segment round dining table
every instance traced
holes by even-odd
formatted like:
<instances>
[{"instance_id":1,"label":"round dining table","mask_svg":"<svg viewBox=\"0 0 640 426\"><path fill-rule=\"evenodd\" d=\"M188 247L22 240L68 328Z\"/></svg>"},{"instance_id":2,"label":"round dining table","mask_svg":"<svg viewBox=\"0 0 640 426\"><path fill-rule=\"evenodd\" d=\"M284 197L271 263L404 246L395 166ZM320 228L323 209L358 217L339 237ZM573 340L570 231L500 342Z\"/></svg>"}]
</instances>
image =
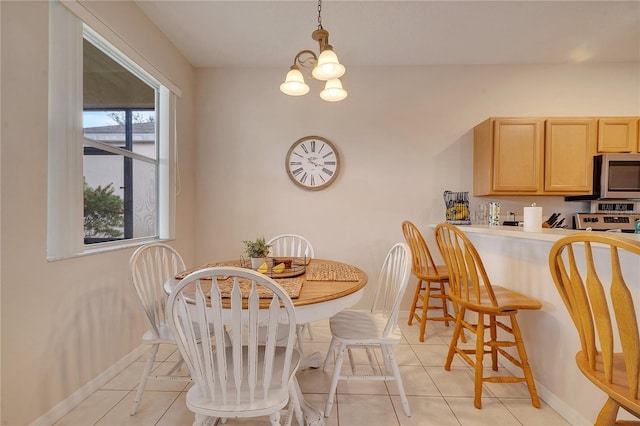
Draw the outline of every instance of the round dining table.
<instances>
[{"instance_id":1,"label":"round dining table","mask_svg":"<svg viewBox=\"0 0 640 426\"><path fill-rule=\"evenodd\" d=\"M333 260L319 259L313 259L303 261L305 265L304 272L290 278L282 278L275 274L265 273L272 276L290 295L295 308L297 324L305 324L315 321L326 319L355 304L361 299L368 280L366 273L355 266ZM205 264L188 270L166 281L164 288L169 295L180 281L189 273L204 268L216 266L244 266L244 261L239 260ZM295 384L304 416L305 424L310 425L324 425L324 419L321 411L307 403L304 399L296 380ZM299 350L303 354L300 369L317 368L322 364L323 353L317 352L310 355L304 354L304 350L301 346ZM260 299L260 305L266 308L269 306L270 299Z\"/></svg>"}]
</instances>

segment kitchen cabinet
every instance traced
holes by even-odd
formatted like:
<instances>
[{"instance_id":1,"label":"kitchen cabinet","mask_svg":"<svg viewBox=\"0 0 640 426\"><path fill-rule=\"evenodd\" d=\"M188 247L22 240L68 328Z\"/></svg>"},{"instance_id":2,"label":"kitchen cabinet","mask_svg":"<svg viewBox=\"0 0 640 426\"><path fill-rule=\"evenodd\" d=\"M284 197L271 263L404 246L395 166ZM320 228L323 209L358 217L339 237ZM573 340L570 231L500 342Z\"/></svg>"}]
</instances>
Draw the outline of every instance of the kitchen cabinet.
<instances>
[{"instance_id":1,"label":"kitchen cabinet","mask_svg":"<svg viewBox=\"0 0 640 426\"><path fill-rule=\"evenodd\" d=\"M487 120L474 128L474 195L511 194L534 194L540 192L542 188L544 170L543 166L544 120L535 118L496 118Z\"/></svg>"},{"instance_id":2,"label":"kitchen cabinet","mask_svg":"<svg viewBox=\"0 0 640 426\"><path fill-rule=\"evenodd\" d=\"M593 157L596 153L596 121L591 118L550 118L545 121L545 169L544 192L562 195L577 193L589 193L592 189L593 165Z\"/></svg>"},{"instance_id":3,"label":"kitchen cabinet","mask_svg":"<svg viewBox=\"0 0 640 426\"><path fill-rule=\"evenodd\" d=\"M590 193L592 180L592 158L596 151L596 121L591 118L554 118L534 117L532 118L489 118L474 128L474 171L473 194L477 196L490 195L581 195Z\"/></svg>"},{"instance_id":4,"label":"kitchen cabinet","mask_svg":"<svg viewBox=\"0 0 640 426\"><path fill-rule=\"evenodd\" d=\"M598 119L598 136L597 151L600 153L631 153L640 152L640 142L638 138L638 129L639 121L638 117L607 117Z\"/></svg>"}]
</instances>

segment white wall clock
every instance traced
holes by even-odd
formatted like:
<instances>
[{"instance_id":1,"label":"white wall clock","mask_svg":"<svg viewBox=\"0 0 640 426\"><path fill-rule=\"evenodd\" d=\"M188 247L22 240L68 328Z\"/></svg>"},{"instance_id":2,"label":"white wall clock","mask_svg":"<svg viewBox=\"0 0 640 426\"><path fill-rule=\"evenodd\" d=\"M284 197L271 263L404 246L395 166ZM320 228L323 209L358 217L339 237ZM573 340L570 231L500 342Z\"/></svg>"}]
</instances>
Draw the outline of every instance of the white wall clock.
<instances>
[{"instance_id":1,"label":"white wall clock","mask_svg":"<svg viewBox=\"0 0 640 426\"><path fill-rule=\"evenodd\" d=\"M285 159L285 167L290 178L296 185L308 190L320 190L325 188L335 181L340 168L340 159L339 154L335 146L325 138L317 136L306 136L293 143L288 152Z\"/></svg>"}]
</instances>

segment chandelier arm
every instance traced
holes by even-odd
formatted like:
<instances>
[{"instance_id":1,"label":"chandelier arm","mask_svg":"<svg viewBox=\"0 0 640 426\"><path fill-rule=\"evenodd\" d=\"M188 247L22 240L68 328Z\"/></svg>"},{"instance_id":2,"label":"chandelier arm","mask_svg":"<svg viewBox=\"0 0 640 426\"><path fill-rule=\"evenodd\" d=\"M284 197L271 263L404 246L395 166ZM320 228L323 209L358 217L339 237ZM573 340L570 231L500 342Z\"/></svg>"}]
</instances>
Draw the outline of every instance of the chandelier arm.
<instances>
[{"instance_id":1,"label":"chandelier arm","mask_svg":"<svg viewBox=\"0 0 640 426\"><path fill-rule=\"evenodd\" d=\"M314 51L308 50L302 50L295 56L293 65L306 69L310 74L314 66L317 61L318 57Z\"/></svg>"}]
</instances>

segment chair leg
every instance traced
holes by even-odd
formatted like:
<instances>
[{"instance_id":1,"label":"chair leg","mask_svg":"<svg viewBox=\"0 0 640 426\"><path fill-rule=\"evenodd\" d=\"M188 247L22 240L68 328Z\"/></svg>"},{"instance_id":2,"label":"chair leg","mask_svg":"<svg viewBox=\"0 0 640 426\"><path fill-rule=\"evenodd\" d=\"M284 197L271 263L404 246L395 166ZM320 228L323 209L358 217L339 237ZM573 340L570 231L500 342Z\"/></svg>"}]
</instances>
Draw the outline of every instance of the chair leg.
<instances>
[{"instance_id":1,"label":"chair leg","mask_svg":"<svg viewBox=\"0 0 640 426\"><path fill-rule=\"evenodd\" d=\"M352 374L356 375L355 374L355 364L351 347L347 347L347 352L351 370Z\"/></svg>"},{"instance_id":2,"label":"chair leg","mask_svg":"<svg viewBox=\"0 0 640 426\"><path fill-rule=\"evenodd\" d=\"M346 346L344 343L340 343L336 360L331 384L325 408L324 416L329 417L333 405L338 382L340 377Z\"/></svg>"},{"instance_id":3,"label":"chair leg","mask_svg":"<svg viewBox=\"0 0 640 426\"><path fill-rule=\"evenodd\" d=\"M414 295L412 306L410 310L408 322L408 325L411 326L412 324L415 313L415 311L417 308L417 304L420 294L422 286L422 280L418 280L418 281Z\"/></svg>"},{"instance_id":4,"label":"chair leg","mask_svg":"<svg viewBox=\"0 0 640 426\"><path fill-rule=\"evenodd\" d=\"M374 361L374 356L372 351L370 347L369 346L365 346L365 350L367 355L370 366L374 374L377 372L376 364Z\"/></svg>"},{"instance_id":5,"label":"chair leg","mask_svg":"<svg viewBox=\"0 0 640 426\"><path fill-rule=\"evenodd\" d=\"M274 426L278 425L279 426L280 426L280 412L278 411L274 413L273 413L269 416L271 425Z\"/></svg>"},{"instance_id":6,"label":"chair leg","mask_svg":"<svg viewBox=\"0 0 640 426\"><path fill-rule=\"evenodd\" d=\"M439 282L440 288L440 294L444 297L440 300L442 300L442 308L445 326L449 327L449 321L447 318L450 316L448 312L447 301L446 293L445 284L446 281L441 281Z\"/></svg>"},{"instance_id":7,"label":"chair leg","mask_svg":"<svg viewBox=\"0 0 640 426\"><path fill-rule=\"evenodd\" d=\"M393 348L388 345L381 345L382 352L386 360L385 365L390 365L392 371L395 378L405 414L408 418L411 416L410 406L405 392L403 384L398 365L393 352Z\"/></svg>"},{"instance_id":8,"label":"chair leg","mask_svg":"<svg viewBox=\"0 0 640 426\"><path fill-rule=\"evenodd\" d=\"M299 395L302 395L299 385L295 376L294 376L291 381L289 385L289 393L290 397L289 406L289 417L294 416L299 426L304 425L304 419L300 401Z\"/></svg>"},{"instance_id":9,"label":"chair leg","mask_svg":"<svg viewBox=\"0 0 640 426\"><path fill-rule=\"evenodd\" d=\"M423 300L422 313L420 320L420 330L419 341L424 342L426 327L429 305L431 294L431 282L426 282L424 298Z\"/></svg>"},{"instance_id":10,"label":"chair leg","mask_svg":"<svg viewBox=\"0 0 640 426\"><path fill-rule=\"evenodd\" d=\"M460 311L456 317L456 323L454 329L447 356L445 364L445 371L450 371L451 364L455 353L455 349L457 346L457 342L460 335L464 335L462 329L462 322L464 318L465 309L461 307Z\"/></svg>"},{"instance_id":11,"label":"chair leg","mask_svg":"<svg viewBox=\"0 0 640 426\"><path fill-rule=\"evenodd\" d=\"M332 337L328 351L323 364L323 371L326 372L327 370L329 360L330 356L333 356L334 354L335 347L337 343L336 339Z\"/></svg>"},{"instance_id":12,"label":"chair leg","mask_svg":"<svg viewBox=\"0 0 640 426\"><path fill-rule=\"evenodd\" d=\"M520 362L531 398L533 406L540 409L540 402L538 397L534 379L528 359L521 333L515 314L510 315L512 330L516 344L517 351L520 358ZM615 415L614 417L614 424L615 422Z\"/></svg>"},{"instance_id":13,"label":"chair leg","mask_svg":"<svg viewBox=\"0 0 640 426\"><path fill-rule=\"evenodd\" d=\"M482 407L482 400L483 368L484 344L484 332L485 328L484 323L484 313L478 313L478 316L476 330L476 346L475 351L476 358L474 376L474 406L479 409Z\"/></svg>"},{"instance_id":14,"label":"chair leg","mask_svg":"<svg viewBox=\"0 0 640 426\"><path fill-rule=\"evenodd\" d=\"M496 315L489 315L489 326L491 342L496 342L497 338ZM492 371L498 371L498 350L496 345L491 345L491 349ZM514 316L512 319L512 325L515 318Z\"/></svg>"},{"instance_id":15,"label":"chair leg","mask_svg":"<svg viewBox=\"0 0 640 426\"><path fill-rule=\"evenodd\" d=\"M136 414L138 410L140 404L142 400L143 393L145 389L149 375L150 375L155 359L159 349L159 344L154 344L151 349L146 363L144 368L142 374L134 400L130 414L132 416Z\"/></svg>"},{"instance_id":16,"label":"chair leg","mask_svg":"<svg viewBox=\"0 0 640 426\"><path fill-rule=\"evenodd\" d=\"M607 426L616 424L616 420L619 409L619 404L612 399L613 398L608 398L604 405L600 411L596 420L595 426Z\"/></svg>"},{"instance_id":17,"label":"chair leg","mask_svg":"<svg viewBox=\"0 0 640 426\"><path fill-rule=\"evenodd\" d=\"M314 340L311 325L311 323L307 323L303 325L304 329L306 329L307 332L309 336L310 340Z\"/></svg>"}]
</instances>

